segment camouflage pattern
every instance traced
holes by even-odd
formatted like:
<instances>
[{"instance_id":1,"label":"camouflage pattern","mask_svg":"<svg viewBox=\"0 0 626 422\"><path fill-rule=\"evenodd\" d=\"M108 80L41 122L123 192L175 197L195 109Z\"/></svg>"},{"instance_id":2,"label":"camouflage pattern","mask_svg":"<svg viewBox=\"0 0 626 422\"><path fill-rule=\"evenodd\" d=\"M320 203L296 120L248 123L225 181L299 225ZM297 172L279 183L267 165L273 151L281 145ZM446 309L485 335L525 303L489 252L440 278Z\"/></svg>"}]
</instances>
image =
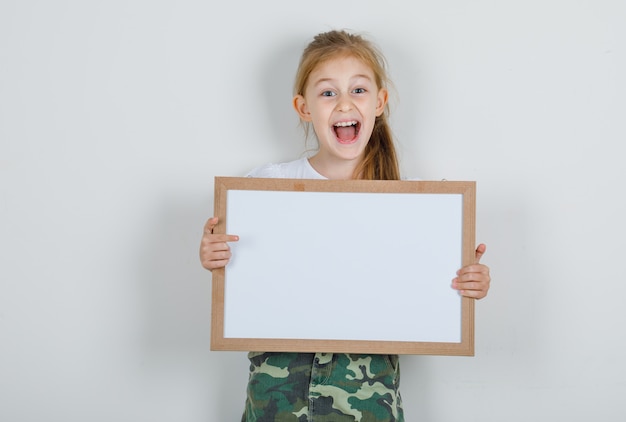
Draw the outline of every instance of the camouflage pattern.
<instances>
[{"instance_id":1,"label":"camouflage pattern","mask_svg":"<svg viewBox=\"0 0 626 422\"><path fill-rule=\"evenodd\" d=\"M246 404L242 422L386 422L404 422L399 386L400 376L397 355L344 354L340 353L252 353L248 354L251 362Z\"/></svg>"}]
</instances>

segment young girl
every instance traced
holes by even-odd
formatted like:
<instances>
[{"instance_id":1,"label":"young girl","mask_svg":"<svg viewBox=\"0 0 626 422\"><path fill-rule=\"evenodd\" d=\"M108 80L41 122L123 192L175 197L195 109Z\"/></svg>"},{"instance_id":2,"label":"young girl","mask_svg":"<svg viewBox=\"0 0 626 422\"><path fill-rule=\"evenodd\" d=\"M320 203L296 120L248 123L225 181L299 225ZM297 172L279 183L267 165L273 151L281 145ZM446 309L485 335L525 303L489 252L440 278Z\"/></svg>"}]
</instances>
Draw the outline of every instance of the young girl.
<instances>
[{"instance_id":1,"label":"young girl","mask_svg":"<svg viewBox=\"0 0 626 422\"><path fill-rule=\"evenodd\" d=\"M293 105L308 135L311 123L320 148L313 156L285 163L262 166L249 173L250 177L274 177L281 178L399 180L400 176L393 140L388 125L388 82L384 58L373 44L360 36L343 31L330 31L316 36L304 50L296 76ZM250 352L251 367L243 421L404 421L399 385L398 355L345 354L341 353L274 353ZM212 234L218 219L214 217L207 220L200 248L200 258L203 266L210 270L226 266L231 256L228 243L239 240L237 235ZM451 285L464 296L479 299L486 296L490 282L489 268L477 262L487 248L482 244L476 248L476 264L460 268Z\"/></svg>"}]
</instances>

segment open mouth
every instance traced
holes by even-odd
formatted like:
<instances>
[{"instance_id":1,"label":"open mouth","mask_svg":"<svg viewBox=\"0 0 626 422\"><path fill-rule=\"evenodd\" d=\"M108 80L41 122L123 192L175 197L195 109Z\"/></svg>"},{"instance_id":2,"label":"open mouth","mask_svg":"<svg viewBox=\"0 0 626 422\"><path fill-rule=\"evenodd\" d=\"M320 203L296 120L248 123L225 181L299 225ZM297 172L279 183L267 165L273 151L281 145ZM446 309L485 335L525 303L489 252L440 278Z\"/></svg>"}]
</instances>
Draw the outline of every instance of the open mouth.
<instances>
[{"instance_id":1,"label":"open mouth","mask_svg":"<svg viewBox=\"0 0 626 422\"><path fill-rule=\"evenodd\" d=\"M361 124L354 120L352 121L348 121L335 123L333 127L337 140L341 143L351 143L357 140Z\"/></svg>"}]
</instances>

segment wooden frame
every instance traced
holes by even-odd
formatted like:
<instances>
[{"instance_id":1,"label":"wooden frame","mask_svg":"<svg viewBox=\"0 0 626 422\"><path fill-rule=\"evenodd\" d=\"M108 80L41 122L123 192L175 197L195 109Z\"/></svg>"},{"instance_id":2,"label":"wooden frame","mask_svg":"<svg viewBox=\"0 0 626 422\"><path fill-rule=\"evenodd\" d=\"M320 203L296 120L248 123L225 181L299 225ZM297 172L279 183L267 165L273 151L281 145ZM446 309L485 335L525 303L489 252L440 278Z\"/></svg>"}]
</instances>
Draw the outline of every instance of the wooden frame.
<instances>
[{"instance_id":1,"label":"wooden frame","mask_svg":"<svg viewBox=\"0 0 626 422\"><path fill-rule=\"evenodd\" d=\"M452 355L472 356L474 352L474 300L462 297L449 286L457 268L475 261L475 182L445 181L332 181L328 180L215 177L215 214L220 220L213 232L240 235L240 241L230 243L233 257L227 267L213 271L211 350ZM345 243L339 251L332 249L344 228L353 225L350 240L362 232L368 239L355 244ZM358 250L364 242L368 246L362 249L384 257L384 264L370 257L364 262L357 262L361 256L342 259L346 251ZM392 202L392 207L372 216L367 215L368 209ZM333 224L335 219L341 220L342 229L327 233L323 228ZM294 241L288 237L301 228L307 233ZM325 240L326 244L309 250L302 246ZM302 283L313 271L323 271L314 280ZM442 264L436 262L439 255L456 258ZM398 245L399 249L387 256L383 252ZM420 279L422 267L429 271L424 280ZM265 258L255 263L252 258L259 255ZM332 278L345 272L351 277ZM432 209L429 214L420 215L423 209ZM333 261L333 271L324 270ZM362 214L368 223L358 222ZM404 256L411 247L410 260ZM301 259L306 263L290 266ZM306 217L312 208L314 217ZM301 213L306 220L297 221ZM399 227L394 234L387 231ZM406 245L398 240L405 238Z\"/></svg>"}]
</instances>

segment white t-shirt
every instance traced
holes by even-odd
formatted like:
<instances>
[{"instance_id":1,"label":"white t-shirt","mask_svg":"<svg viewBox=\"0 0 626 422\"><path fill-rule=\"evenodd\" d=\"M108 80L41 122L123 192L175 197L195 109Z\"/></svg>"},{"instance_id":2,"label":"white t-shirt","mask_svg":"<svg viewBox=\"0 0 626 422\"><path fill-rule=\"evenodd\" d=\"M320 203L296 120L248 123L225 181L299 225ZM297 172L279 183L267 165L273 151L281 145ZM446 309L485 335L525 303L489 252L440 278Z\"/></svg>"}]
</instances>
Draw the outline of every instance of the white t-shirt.
<instances>
[{"instance_id":1,"label":"white t-shirt","mask_svg":"<svg viewBox=\"0 0 626 422\"><path fill-rule=\"evenodd\" d=\"M317 172L311 165L307 158L302 158L293 161L282 163L273 163L264 165L251 170L246 177L267 178L281 178L304 179L328 179ZM419 178L409 178L411 179L402 178L402 180L410 180L419 181Z\"/></svg>"},{"instance_id":2,"label":"white t-shirt","mask_svg":"<svg viewBox=\"0 0 626 422\"><path fill-rule=\"evenodd\" d=\"M302 158L293 161L275 164L276 163L267 164L254 169L247 174L247 177L264 178L281 178L304 179L327 179L327 178L318 173L310 164L307 158Z\"/></svg>"}]
</instances>

